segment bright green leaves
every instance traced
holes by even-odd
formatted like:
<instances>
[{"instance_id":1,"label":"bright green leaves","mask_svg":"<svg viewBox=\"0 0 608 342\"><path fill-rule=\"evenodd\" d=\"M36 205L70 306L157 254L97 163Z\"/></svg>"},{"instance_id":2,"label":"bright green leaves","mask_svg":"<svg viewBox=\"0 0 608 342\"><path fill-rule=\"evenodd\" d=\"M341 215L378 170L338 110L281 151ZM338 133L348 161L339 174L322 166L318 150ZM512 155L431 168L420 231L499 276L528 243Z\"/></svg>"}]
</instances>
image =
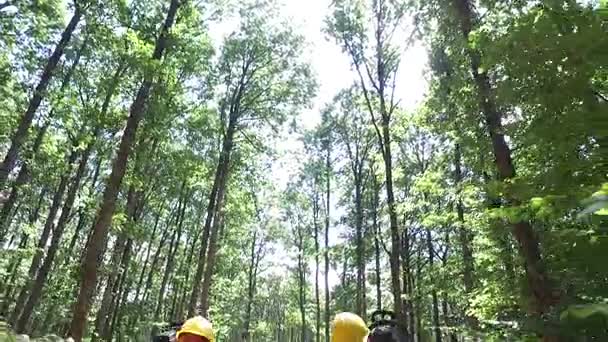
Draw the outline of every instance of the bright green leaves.
<instances>
[{"instance_id":1,"label":"bright green leaves","mask_svg":"<svg viewBox=\"0 0 608 342\"><path fill-rule=\"evenodd\" d=\"M288 115L292 115L309 102L314 93L315 83L308 64L302 58L303 38L292 30L287 24L270 22L263 8L256 8L245 14L238 32L231 34L224 43L217 71L218 78L223 84L219 86L223 110L236 112L240 122L247 121L252 122L246 126L259 128L269 125L274 131L286 120Z\"/></svg>"},{"instance_id":2,"label":"bright green leaves","mask_svg":"<svg viewBox=\"0 0 608 342\"><path fill-rule=\"evenodd\" d=\"M604 183L599 191L595 192L591 197L584 202L586 207L580 214L581 216L585 215L592 214L603 216L608 216L608 183Z\"/></svg>"}]
</instances>

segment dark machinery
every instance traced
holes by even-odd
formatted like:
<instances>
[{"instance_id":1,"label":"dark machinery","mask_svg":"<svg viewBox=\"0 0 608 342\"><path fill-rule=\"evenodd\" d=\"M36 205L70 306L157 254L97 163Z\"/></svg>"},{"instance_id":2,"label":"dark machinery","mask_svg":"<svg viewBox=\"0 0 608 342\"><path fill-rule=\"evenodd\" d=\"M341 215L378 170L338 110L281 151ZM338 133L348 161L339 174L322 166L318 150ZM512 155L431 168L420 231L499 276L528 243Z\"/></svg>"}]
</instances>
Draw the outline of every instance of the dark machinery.
<instances>
[{"instance_id":1,"label":"dark machinery","mask_svg":"<svg viewBox=\"0 0 608 342\"><path fill-rule=\"evenodd\" d=\"M407 337L402 335L397 327L397 322L394 314L392 311L378 310L372 313L371 318L372 321L369 327L370 333L368 339L369 342L408 342Z\"/></svg>"}]
</instances>

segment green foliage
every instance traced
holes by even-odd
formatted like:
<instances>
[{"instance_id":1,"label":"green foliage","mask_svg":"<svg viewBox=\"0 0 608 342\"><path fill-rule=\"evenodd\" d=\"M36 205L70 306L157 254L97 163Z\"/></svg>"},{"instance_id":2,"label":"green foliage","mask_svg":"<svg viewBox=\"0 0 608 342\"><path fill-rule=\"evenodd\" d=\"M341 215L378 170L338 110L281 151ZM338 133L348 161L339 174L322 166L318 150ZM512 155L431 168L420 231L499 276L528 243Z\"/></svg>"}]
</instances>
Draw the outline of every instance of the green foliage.
<instances>
[{"instance_id":1,"label":"green foliage","mask_svg":"<svg viewBox=\"0 0 608 342\"><path fill-rule=\"evenodd\" d=\"M434 339L438 330L444 340L468 337L486 341L535 340L538 334L554 330L569 338L606 339L608 275L604 260L608 259L606 157L608 73L607 4L566 1L471 1L471 32L463 39L462 20L452 1L333 0L322 29L348 56L356 83L339 91L324 105L315 102L318 79L306 55L312 44L273 1L182 1L168 38L166 56L160 61L151 58L170 1L160 0L132 1L80 1L85 15L62 55L6 188L1 190L2 221L0 227L0 316L9 318L22 288L29 296L30 267L38 251L47 257L52 242L38 240L47 221L54 226L49 238L55 237L59 214L70 209L55 260L31 316L33 336L64 332L69 325L80 280L82 250L86 248L131 107L145 74L153 83L116 203L105 258L99 260L99 282L88 318L88 336L99 335L105 309L113 339L139 340L162 322L185 319L197 266L208 260L201 240L206 217L221 217L208 311L219 341L240 341L246 329L253 341L299 341L300 335L325 338L326 316L338 311L359 311L364 317L380 306L390 308L394 302L389 259L392 245L387 202L384 136L389 137L397 224L400 288L409 331L423 341ZM73 10L74 1L41 0L2 3L0 13L0 149L5 153L42 70ZM513 223L529 222L539 247L539 261L560 299L542 318L536 314L520 236L513 235ZM400 106L402 76L398 67L414 39L428 49L428 89L424 101L415 109ZM493 138L488 134L485 100L495 104L516 175L499 178ZM210 209L214 183L231 119L234 125L223 205ZM65 208L67 193L61 194L57 214L48 216L61 179L75 185L75 170L86 151L90 151L72 208ZM319 124L303 131L302 110L319 109ZM483 94L474 74L487 76L488 94ZM24 164L28 171L21 185L15 178ZM0 340L6 339L7 324L0 322ZM129 249L119 250L118 238L125 238ZM329 228L328 248L324 240L326 217ZM477 71L470 68L476 53L479 58ZM329 302L325 301L325 276L328 280ZM14 207L5 204L13 191ZM329 275L323 269L328 254ZM218 39L218 29L229 33ZM36 135L41 142L34 152ZM365 297L363 308L356 299Z\"/></svg>"}]
</instances>

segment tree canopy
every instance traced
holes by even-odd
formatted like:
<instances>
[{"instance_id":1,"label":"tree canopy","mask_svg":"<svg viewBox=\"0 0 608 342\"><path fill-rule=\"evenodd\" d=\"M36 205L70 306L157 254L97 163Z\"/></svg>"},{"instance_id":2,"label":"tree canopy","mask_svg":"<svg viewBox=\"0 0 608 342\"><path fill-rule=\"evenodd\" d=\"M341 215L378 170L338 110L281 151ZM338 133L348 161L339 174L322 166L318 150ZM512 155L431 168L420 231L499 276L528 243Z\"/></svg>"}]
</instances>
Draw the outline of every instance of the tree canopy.
<instances>
[{"instance_id":1,"label":"tree canopy","mask_svg":"<svg viewBox=\"0 0 608 342\"><path fill-rule=\"evenodd\" d=\"M394 311L398 330L410 341L587 341L608 339L608 155L608 7L604 1L337 0L320 2L325 10L303 28L286 9L299 7L290 1L99 0L0 0L0 304L0 340L22 333L38 338L51 334L80 341L147 341L167 324L200 314L211 320L217 341L329 342L332 316L349 310L369 322L378 309ZM414 48L427 57L420 101L407 105L413 78L402 73ZM325 57L343 61L350 74L319 73ZM322 94L329 84L344 84L330 94ZM329 43L337 49L329 55L318 46Z\"/></svg>"}]
</instances>

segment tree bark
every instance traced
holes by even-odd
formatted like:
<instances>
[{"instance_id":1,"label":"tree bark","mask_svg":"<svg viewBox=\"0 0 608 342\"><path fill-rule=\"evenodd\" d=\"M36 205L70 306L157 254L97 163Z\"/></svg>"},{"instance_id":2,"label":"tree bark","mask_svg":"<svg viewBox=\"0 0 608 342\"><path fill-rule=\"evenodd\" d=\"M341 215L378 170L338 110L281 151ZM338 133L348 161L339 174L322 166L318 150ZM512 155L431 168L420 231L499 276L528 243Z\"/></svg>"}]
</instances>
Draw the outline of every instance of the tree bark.
<instances>
[{"instance_id":1,"label":"tree bark","mask_svg":"<svg viewBox=\"0 0 608 342\"><path fill-rule=\"evenodd\" d=\"M305 306L306 302L305 289L306 284L305 283L306 279L305 278L306 267L304 257L304 237L300 227L298 226L296 234L298 253L297 259L298 261L298 300L301 323L300 335L301 341L306 341L306 315Z\"/></svg>"},{"instance_id":2,"label":"tree bark","mask_svg":"<svg viewBox=\"0 0 608 342\"><path fill-rule=\"evenodd\" d=\"M319 269L320 265L319 258L320 251L319 240L319 215L320 209L319 204L318 181L318 177L315 177L313 200L313 218L315 246L315 295L316 323L316 330L315 341L320 342L321 324L321 311L320 300L319 277Z\"/></svg>"},{"instance_id":3,"label":"tree bark","mask_svg":"<svg viewBox=\"0 0 608 342\"><path fill-rule=\"evenodd\" d=\"M209 294L211 286L218 246L217 241L220 228L224 224L223 202L223 197L226 190L220 190L218 193L218 210L217 210L214 218L209 241L209 247L206 260L207 260L205 269L203 282L201 286L201 302L199 307L199 311L203 316L208 317L209 315Z\"/></svg>"},{"instance_id":4,"label":"tree bark","mask_svg":"<svg viewBox=\"0 0 608 342\"><path fill-rule=\"evenodd\" d=\"M356 246L357 278L357 314L365 320L366 305L365 267L364 252L363 229L362 191L362 181L360 173L358 176L355 176L355 195L356 229Z\"/></svg>"},{"instance_id":5,"label":"tree bark","mask_svg":"<svg viewBox=\"0 0 608 342\"><path fill-rule=\"evenodd\" d=\"M129 157L139 124L143 116L153 81L152 73L146 73L130 110L130 115L120 143L118 151L113 163L111 173L104 192L103 201L96 220L90 242L86 247L86 252L83 264L83 270L80 289L74 309L70 330L70 335L77 342L81 342L85 332L85 326L97 280L98 272L98 263L104 255L104 245L115 208L116 200L126 169ZM173 25L180 0L171 0L167 15L152 56L152 60L161 60L162 56L167 44L169 30Z\"/></svg>"},{"instance_id":6,"label":"tree bark","mask_svg":"<svg viewBox=\"0 0 608 342\"><path fill-rule=\"evenodd\" d=\"M257 274L258 256L256 252L256 248L258 233L257 229L254 229L252 236L248 273L248 280L247 297L246 308L243 326L244 327L243 336L243 340L248 341L250 340L250 330L251 314L255 291L255 286Z\"/></svg>"},{"instance_id":7,"label":"tree bark","mask_svg":"<svg viewBox=\"0 0 608 342\"><path fill-rule=\"evenodd\" d=\"M27 137L29 129L33 121L36 112L42 100L45 96L49 84L66 47L68 44L82 16L82 9L76 4L72 18L62 33L61 38L47 62L40 79L29 102L28 107L22 117L16 130L12 136L11 144L0 167L0 189L4 188L6 182L11 171L12 171L19 154L22 145Z\"/></svg>"},{"instance_id":8,"label":"tree bark","mask_svg":"<svg viewBox=\"0 0 608 342\"><path fill-rule=\"evenodd\" d=\"M324 270L325 294L325 338L326 342L330 342L330 300L329 277L329 238L330 216L330 206L331 204L330 199L331 193L330 195L331 182L330 178L331 174L331 152L328 140L326 148L326 158L325 162L326 174L326 187L325 191L326 201L325 205L326 209L325 213L324 250L324 258L325 266Z\"/></svg>"},{"instance_id":9,"label":"tree bark","mask_svg":"<svg viewBox=\"0 0 608 342\"><path fill-rule=\"evenodd\" d=\"M470 294L473 288L474 259L473 258L471 243L472 239L470 232L465 228L464 208L461 196L462 177L461 164L461 153L460 144L456 144L455 149L455 181L458 188L457 193L457 214L459 225L458 229L463 261L463 281L466 293Z\"/></svg>"},{"instance_id":10,"label":"tree bark","mask_svg":"<svg viewBox=\"0 0 608 342\"><path fill-rule=\"evenodd\" d=\"M381 233L380 228L378 222L378 216L379 196L380 190L378 182L375 174L372 174L373 189L372 208L372 225L374 233L375 266L376 284L376 304L378 310L382 310L382 302L381 279L381 256L380 243Z\"/></svg>"},{"instance_id":11,"label":"tree bark","mask_svg":"<svg viewBox=\"0 0 608 342\"><path fill-rule=\"evenodd\" d=\"M431 283L433 283L431 292L432 298L432 308L433 328L436 342L442 342L442 336L440 328L439 315L439 305L438 300L437 291L435 287L433 277L431 276ZM426 238L429 266L431 270L431 275L434 271L433 269L434 263L434 254L435 254L430 230L426 228Z\"/></svg>"},{"instance_id":12,"label":"tree bark","mask_svg":"<svg viewBox=\"0 0 608 342\"><path fill-rule=\"evenodd\" d=\"M532 295L532 313L539 317L550 311L560 301L560 295L553 286L545 269L540 250L539 240L529 222L523 220L513 224L513 234L518 243L519 249L524 261L525 276ZM506 142L501 121L503 115L498 109L492 93L488 74L480 69L481 63L481 57L479 52L469 48L468 53L470 59L472 75L479 92L479 102L485 117L486 126L490 136L496 165L500 179L504 181L511 179L517 174L513 163L511 150ZM477 16L468 0L452 0L460 23L460 30L466 41L477 20ZM543 337L544 341L557 341L561 338L546 333ZM507 200L513 205L518 205L518 200L507 194Z\"/></svg>"}]
</instances>

